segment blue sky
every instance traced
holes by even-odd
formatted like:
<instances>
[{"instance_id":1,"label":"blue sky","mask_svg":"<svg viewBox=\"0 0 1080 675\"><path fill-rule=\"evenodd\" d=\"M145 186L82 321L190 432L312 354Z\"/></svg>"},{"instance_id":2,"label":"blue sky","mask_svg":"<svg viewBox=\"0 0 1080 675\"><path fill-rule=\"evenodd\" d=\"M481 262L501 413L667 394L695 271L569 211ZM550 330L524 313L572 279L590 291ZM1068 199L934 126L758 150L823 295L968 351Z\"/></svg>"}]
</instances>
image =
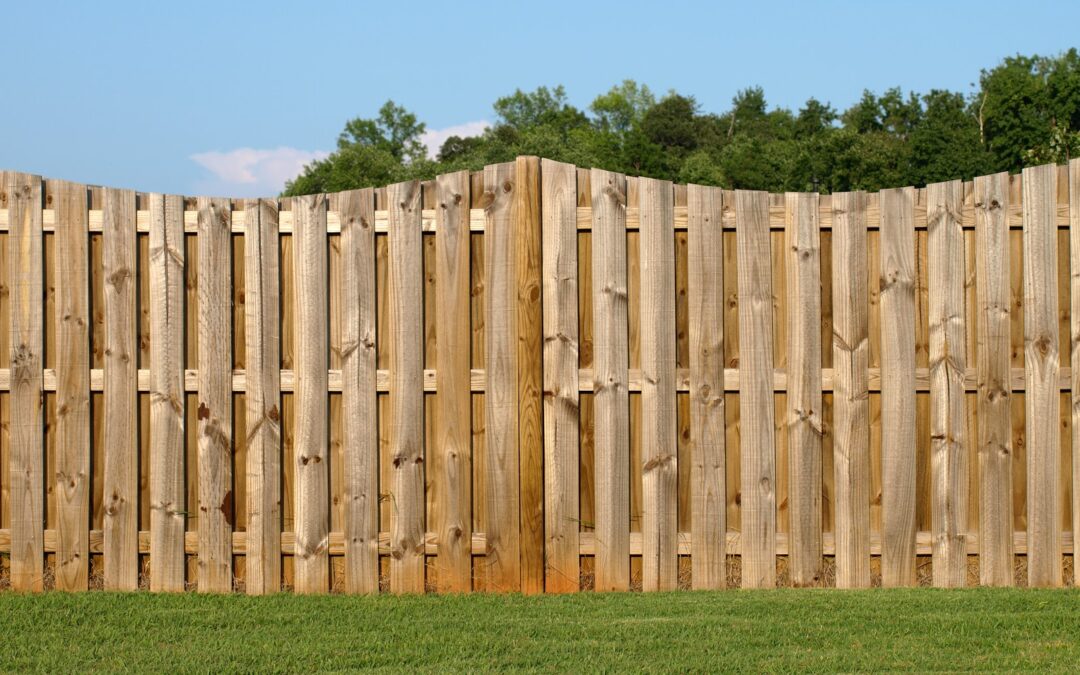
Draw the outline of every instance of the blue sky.
<instances>
[{"instance_id":1,"label":"blue sky","mask_svg":"<svg viewBox=\"0 0 1080 675\"><path fill-rule=\"evenodd\" d=\"M1080 2L852 2L682 2L600 2L549 0L526 2L228 2L51 2L4 3L0 61L5 65L0 105L0 167L84 182L184 194L269 195L306 160L332 149L345 120L357 116L371 117L388 97L414 111L439 138L458 128L475 132L492 119L491 102L517 88L564 84L573 103L582 106L624 78L637 79L659 93L672 89L695 96L704 110L723 111L739 88L762 85L770 105L797 108L811 95L844 109L866 88L877 91L893 86L923 91L938 87L969 92L980 71L1010 54L1053 54L1080 43Z\"/></svg>"}]
</instances>

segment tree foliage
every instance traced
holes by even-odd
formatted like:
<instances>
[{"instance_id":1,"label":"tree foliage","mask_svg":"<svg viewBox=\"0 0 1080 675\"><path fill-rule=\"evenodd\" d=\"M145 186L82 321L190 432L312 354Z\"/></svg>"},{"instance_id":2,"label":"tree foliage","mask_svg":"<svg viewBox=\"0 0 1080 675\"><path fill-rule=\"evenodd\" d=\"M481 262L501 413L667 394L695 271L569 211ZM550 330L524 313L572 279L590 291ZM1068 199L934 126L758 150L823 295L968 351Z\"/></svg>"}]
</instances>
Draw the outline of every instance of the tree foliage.
<instances>
[{"instance_id":1,"label":"tree foliage","mask_svg":"<svg viewBox=\"0 0 1080 675\"><path fill-rule=\"evenodd\" d=\"M1080 54L1074 49L1052 57L1015 55L982 72L971 94L936 89L923 94L892 88L878 94L867 90L849 109L839 112L828 103L811 97L798 111L769 107L764 90L758 86L739 91L726 112L703 112L694 97L672 92L658 98L648 87L628 79L595 98L586 111L571 105L563 86L515 92L494 102L495 122L481 136L448 138L430 160L421 139L426 127L414 114L388 100L375 119L356 118L346 123L333 154L309 165L285 188L288 195L375 186L462 169L474 170L524 154L638 175L731 188L828 192L913 185L1019 169L1027 164L1063 162L1080 155Z\"/></svg>"}]
</instances>

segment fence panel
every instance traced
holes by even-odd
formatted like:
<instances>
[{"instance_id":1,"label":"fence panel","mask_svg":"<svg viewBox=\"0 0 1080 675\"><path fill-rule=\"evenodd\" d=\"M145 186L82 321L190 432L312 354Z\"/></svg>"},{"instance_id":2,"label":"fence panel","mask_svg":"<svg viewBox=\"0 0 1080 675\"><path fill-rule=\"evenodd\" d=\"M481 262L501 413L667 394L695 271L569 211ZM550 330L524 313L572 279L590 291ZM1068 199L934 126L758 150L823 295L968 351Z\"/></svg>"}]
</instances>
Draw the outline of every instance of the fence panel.
<instances>
[{"instance_id":1,"label":"fence panel","mask_svg":"<svg viewBox=\"0 0 1080 675\"><path fill-rule=\"evenodd\" d=\"M791 585L1063 585L1080 513L1080 449L1072 391L1080 385L1080 303L1073 262L1080 254L1080 163L876 193L778 195L673 184L529 158L474 172L338 194L264 200L195 199L84 186L4 171L0 185L0 570L14 589L85 588L271 592L573 591Z\"/></svg>"}]
</instances>

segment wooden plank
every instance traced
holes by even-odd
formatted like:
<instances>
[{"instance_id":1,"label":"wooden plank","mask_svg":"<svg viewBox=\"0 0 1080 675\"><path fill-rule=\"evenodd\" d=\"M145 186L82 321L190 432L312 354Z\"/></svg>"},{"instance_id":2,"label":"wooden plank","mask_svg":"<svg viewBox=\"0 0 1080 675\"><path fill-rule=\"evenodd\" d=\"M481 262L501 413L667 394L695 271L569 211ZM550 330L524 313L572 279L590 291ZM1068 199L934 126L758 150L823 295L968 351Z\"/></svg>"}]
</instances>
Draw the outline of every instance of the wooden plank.
<instances>
[{"instance_id":1,"label":"wooden plank","mask_svg":"<svg viewBox=\"0 0 1080 675\"><path fill-rule=\"evenodd\" d=\"M84 185L57 180L52 186L57 215L55 288L56 304L55 316L57 349L56 364L57 387L55 432L56 446L55 492L57 500L57 541L55 583L57 590L87 590L89 570L90 451L89 368L89 246L87 229L88 193Z\"/></svg>"},{"instance_id":2,"label":"wooden plank","mask_svg":"<svg viewBox=\"0 0 1080 675\"><path fill-rule=\"evenodd\" d=\"M881 272L880 311L882 318L881 354L881 420L884 431L881 437L883 522L882 584L887 587L912 586L916 583L915 556L916 479L915 294L915 240L914 217L915 188L886 189L879 193L881 212Z\"/></svg>"},{"instance_id":3,"label":"wooden plank","mask_svg":"<svg viewBox=\"0 0 1080 675\"><path fill-rule=\"evenodd\" d=\"M768 220L768 194L764 192L736 190L735 207L738 272L738 311L740 359L741 516L742 587L758 588L775 586L776 494L774 422L775 410L769 374L773 372L773 336L771 260Z\"/></svg>"},{"instance_id":4,"label":"wooden plank","mask_svg":"<svg viewBox=\"0 0 1080 675\"><path fill-rule=\"evenodd\" d=\"M964 586L966 579L966 559L964 537L967 521L967 469L966 406L962 376L966 368L964 304L964 241L960 224L963 195L961 181L928 185L929 290L931 437L932 530L934 534L933 579L935 586L951 587Z\"/></svg>"},{"instance_id":5,"label":"wooden plank","mask_svg":"<svg viewBox=\"0 0 1080 675\"><path fill-rule=\"evenodd\" d=\"M1072 449L1072 532L1080 532L1080 268L1080 224L1080 159L1073 159L1069 164L1070 235L1071 291L1070 319L1071 323L1071 369L1072 385L1071 389ZM1074 548L1074 586L1080 586L1080 566L1076 565L1077 557Z\"/></svg>"},{"instance_id":6,"label":"wooden plank","mask_svg":"<svg viewBox=\"0 0 1080 675\"><path fill-rule=\"evenodd\" d=\"M579 559L580 483L579 462L580 404L578 378L578 261L576 222L577 183L575 166L564 163L542 160L543 306L543 390L545 518L545 591L555 593L574 592L579 589L580 568Z\"/></svg>"},{"instance_id":7,"label":"wooden plank","mask_svg":"<svg viewBox=\"0 0 1080 675\"><path fill-rule=\"evenodd\" d=\"M485 167L483 178L487 220L484 241L485 269L484 317L487 383L485 394L486 506L486 529L489 543L488 556L485 562L487 590L518 591L521 586L519 522L519 448L517 395L518 369L516 321L517 288L514 282L515 252L513 227L516 221L515 165L508 163Z\"/></svg>"},{"instance_id":8,"label":"wooden plank","mask_svg":"<svg viewBox=\"0 0 1080 675\"><path fill-rule=\"evenodd\" d=\"M834 449L835 495L836 585L841 588L866 587L870 586L870 535L869 512L870 467L869 444L869 402L867 371L869 354L868 323L866 193L857 192L832 194L832 214L834 223L832 261L833 275Z\"/></svg>"},{"instance_id":9,"label":"wooden plank","mask_svg":"<svg viewBox=\"0 0 1080 675\"><path fill-rule=\"evenodd\" d=\"M642 534L643 538L642 574L644 591L673 590L677 589L678 555L676 537L678 529L678 485L675 369L676 363L675 322L675 259L673 218L674 196L672 183L643 177L640 181L641 243L640 266L641 284L642 454L643 508Z\"/></svg>"},{"instance_id":10,"label":"wooden plank","mask_svg":"<svg viewBox=\"0 0 1080 675\"><path fill-rule=\"evenodd\" d=\"M595 591L627 590L629 586L629 509L629 464L628 337L627 333L626 178L620 174L593 169L590 176L593 223L591 248L593 324L593 377L595 505Z\"/></svg>"},{"instance_id":11,"label":"wooden plank","mask_svg":"<svg viewBox=\"0 0 1080 675\"><path fill-rule=\"evenodd\" d=\"M308 195L295 198L292 204L295 228L293 237L295 278L294 294L295 320L294 327L296 384L294 429L296 486L294 506L296 549L294 564L294 589L298 594L329 592L328 534L329 530L328 411L328 265L326 219L326 199L324 195Z\"/></svg>"},{"instance_id":12,"label":"wooden plank","mask_svg":"<svg viewBox=\"0 0 1080 675\"><path fill-rule=\"evenodd\" d=\"M469 592L472 586L472 558L469 544L472 536L472 452L470 358L470 316L465 309L470 303L470 239L468 213L470 201L470 180L467 170L440 176L436 180L436 296L435 319L439 353L436 404L436 443L431 452L432 483L439 521L434 524L440 541L436 579L441 592Z\"/></svg>"},{"instance_id":13,"label":"wooden plank","mask_svg":"<svg viewBox=\"0 0 1080 675\"><path fill-rule=\"evenodd\" d=\"M1061 586L1063 565L1058 520L1061 509L1059 470L1061 449L1059 420L1060 396L1054 384L1058 380L1059 360L1057 329L1058 290L1056 281L1057 235L1054 221L1057 169L1052 165L1023 169L1024 271L1024 316L1026 384L1027 494L1028 577L1029 586Z\"/></svg>"},{"instance_id":14,"label":"wooden plank","mask_svg":"<svg viewBox=\"0 0 1080 675\"><path fill-rule=\"evenodd\" d=\"M151 339L150 373L151 387L150 440L150 497L151 501L150 586L152 591L184 591L185 572L183 543L186 511L184 464L185 404L183 344L184 324L184 280L185 250L182 215L183 199L177 196L150 195L150 297Z\"/></svg>"},{"instance_id":15,"label":"wooden plank","mask_svg":"<svg viewBox=\"0 0 1080 675\"><path fill-rule=\"evenodd\" d=\"M245 398L246 430L247 522L247 558L245 564L245 589L248 594L259 595L280 591L281 571L280 534L281 524L281 490L280 311L278 297L280 286L278 207L276 200L248 200L244 207L248 215L244 245L244 266L245 364L247 379Z\"/></svg>"},{"instance_id":16,"label":"wooden plank","mask_svg":"<svg viewBox=\"0 0 1080 675\"><path fill-rule=\"evenodd\" d=\"M9 173L7 187L10 230L8 237L8 261L11 266L9 281L11 302L10 351L11 379L9 401L9 521L11 525L10 579L12 589L18 591L39 591L43 589L44 460L42 402L42 372L44 337L43 302L42 182L38 176Z\"/></svg>"},{"instance_id":17,"label":"wooden plank","mask_svg":"<svg viewBox=\"0 0 1080 675\"><path fill-rule=\"evenodd\" d=\"M519 473L521 591L529 595L544 591L544 508L542 400L542 364L541 245L541 181L539 157L517 157L515 162L514 217L513 233L514 245L514 282L516 289L517 376Z\"/></svg>"},{"instance_id":18,"label":"wooden plank","mask_svg":"<svg viewBox=\"0 0 1080 675\"><path fill-rule=\"evenodd\" d=\"M198 535L199 539L198 592L227 592L232 590L231 549L232 515L232 420L233 416L230 372L232 364L231 307L231 260L230 205L227 199L198 198L198 331L199 353L197 429L198 453Z\"/></svg>"},{"instance_id":19,"label":"wooden plank","mask_svg":"<svg viewBox=\"0 0 1080 675\"><path fill-rule=\"evenodd\" d=\"M136 262L135 195L134 191L105 188L103 207L103 255L105 338L104 361L104 413L103 432L105 455L104 478L104 585L107 590L135 590L138 586L138 461L137 428Z\"/></svg>"},{"instance_id":20,"label":"wooden plank","mask_svg":"<svg viewBox=\"0 0 1080 675\"><path fill-rule=\"evenodd\" d=\"M981 585L1010 586L1014 584L1014 558L1012 548L1012 452L1011 395L1009 383L1010 347L1009 231L1006 217L1009 201L1009 174L1005 172L975 179L977 335L978 396L977 400L979 500L979 564Z\"/></svg>"},{"instance_id":21,"label":"wooden plank","mask_svg":"<svg viewBox=\"0 0 1080 675\"><path fill-rule=\"evenodd\" d=\"M336 195L342 222L341 244L343 269L342 288L342 378L343 438L345 497L345 588L347 593L374 593L378 591L378 442L376 385L375 278L374 191L369 188Z\"/></svg>"},{"instance_id":22,"label":"wooden plank","mask_svg":"<svg viewBox=\"0 0 1080 675\"><path fill-rule=\"evenodd\" d=\"M695 589L725 588L727 581L725 543L726 531L726 496L724 376L724 316L722 205L723 192L718 188L689 185L688 190L688 326L689 340L691 443L691 530L693 534L692 565L692 584Z\"/></svg>"},{"instance_id":23,"label":"wooden plank","mask_svg":"<svg viewBox=\"0 0 1080 675\"><path fill-rule=\"evenodd\" d=\"M788 368L789 374L786 421L789 462L790 537L791 541L790 567L794 586L818 585L822 580L822 442L823 428L821 374L821 310L820 249L818 218L818 194L786 193L785 198L787 275Z\"/></svg>"},{"instance_id":24,"label":"wooden plank","mask_svg":"<svg viewBox=\"0 0 1080 675\"><path fill-rule=\"evenodd\" d=\"M420 221L421 187L418 181L389 185L389 268L388 297L391 337L389 342L390 362L389 438L392 461L392 547L390 569L390 588L394 593L424 592L424 561L423 536L425 531L424 454L423 433L424 409L422 379L423 330L422 305L422 247Z\"/></svg>"}]
</instances>

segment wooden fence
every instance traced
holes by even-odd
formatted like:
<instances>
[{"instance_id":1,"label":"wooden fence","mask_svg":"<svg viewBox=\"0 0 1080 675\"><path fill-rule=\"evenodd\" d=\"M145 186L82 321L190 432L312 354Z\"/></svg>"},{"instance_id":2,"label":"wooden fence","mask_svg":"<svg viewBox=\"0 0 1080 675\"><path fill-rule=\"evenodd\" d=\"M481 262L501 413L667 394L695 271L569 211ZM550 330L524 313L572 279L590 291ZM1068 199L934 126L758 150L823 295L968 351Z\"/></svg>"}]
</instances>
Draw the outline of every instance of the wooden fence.
<instances>
[{"instance_id":1,"label":"wooden fence","mask_svg":"<svg viewBox=\"0 0 1080 675\"><path fill-rule=\"evenodd\" d=\"M1073 583L1074 525L1080 517L1080 381L1080 239L1080 163L871 194L781 194L676 185L525 157L475 173L329 195L263 200L196 199L86 186L15 173L0 173L0 562L12 589L114 589L295 592L566 591L797 585L868 586Z\"/></svg>"}]
</instances>

